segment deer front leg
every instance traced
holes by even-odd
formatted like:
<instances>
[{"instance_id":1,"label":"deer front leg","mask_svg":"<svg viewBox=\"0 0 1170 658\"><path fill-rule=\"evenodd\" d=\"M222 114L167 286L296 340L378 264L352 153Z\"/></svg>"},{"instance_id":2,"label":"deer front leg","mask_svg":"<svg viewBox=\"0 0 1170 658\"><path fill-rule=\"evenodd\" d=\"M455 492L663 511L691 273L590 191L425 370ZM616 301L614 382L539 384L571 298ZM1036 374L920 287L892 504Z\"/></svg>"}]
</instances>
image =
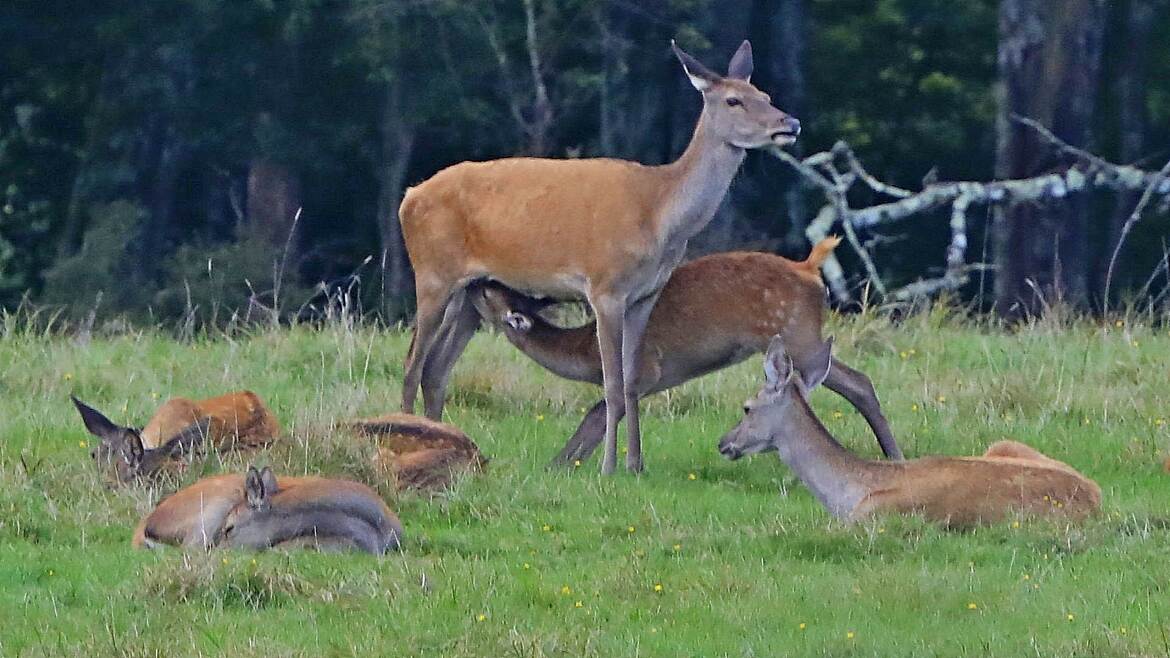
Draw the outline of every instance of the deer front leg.
<instances>
[{"instance_id":1,"label":"deer front leg","mask_svg":"<svg viewBox=\"0 0 1170 658\"><path fill-rule=\"evenodd\" d=\"M627 433L628 449L626 457L626 466L629 471L639 473L643 470L643 461L641 451L639 411L639 395L638 385L643 337L649 318L659 294L655 293L634 303L626 310L623 327L622 362L624 403L627 420Z\"/></svg>"},{"instance_id":2,"label":"deer front leg","mask_svg":"<svg viewBox=\"0 0 1170 658\"><path fill-rule=\"evenodd\" d=\"M615 471L617 458L617 427L621 419L620 412L623 405L624 390L623 385L622 366L624 301L608 295L589 299L595 313L602 368L606 405L605 449L601 467L602 474L609 475Z\"/></svg>"},{"instance_id":3,"label":"deer front leg","mask_svg":"<svg viewBox=\"0 0 1170 658\"><path fill-rule=\"evenodd\" d=\"M603 398L590 408L580 423L577 429L553 461L549 466L561 466L573 464L577 460L587 460L593 453L603 440L607 414L607 403ZM624 413L624 409L619 412L619 422Z\"/></svg>"}]
</instances>

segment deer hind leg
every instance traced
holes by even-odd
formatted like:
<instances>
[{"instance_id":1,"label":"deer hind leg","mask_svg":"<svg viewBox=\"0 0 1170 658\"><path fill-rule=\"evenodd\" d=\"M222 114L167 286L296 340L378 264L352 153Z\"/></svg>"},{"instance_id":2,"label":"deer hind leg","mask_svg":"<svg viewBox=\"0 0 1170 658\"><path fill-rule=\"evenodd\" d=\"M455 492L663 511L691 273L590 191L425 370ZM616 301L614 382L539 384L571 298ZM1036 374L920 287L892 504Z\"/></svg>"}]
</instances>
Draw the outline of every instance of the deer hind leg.
<instances>
[{"instance_id":1,"label":"deer hind leg","mask_svg":"<svg viewBox=\"0 0 1170 658\"><path fill-rule=\"evenodd\" d=\"M469 299L468 289L456 292L446 310L440 333L440 337L424 365L421 384L426 416L436 421L441 420L448 384L454 364L461 355L480 324L479 315Z\"/></svg>"},{"instance_id":2,"label":"deer hind leg","mask_svg":"<svg viewBox=\"0 0 1170 658\"><path fill-rule=\"evenodd\" d=\"M619 412L623 405L622 346L623 319L625 308L623 301L611 296L600 296L589 300L595 312L597 330L602 366L606 408L606 421L604 437L605 448L601 466L601 473L607 475L612 474L616 468L617 454L617 427L621 419Z\"/></svg>"},{"instance_id":3,"label":"deer hind leg","mask_svg":"<svg viewBox=\"0 0 1170 658\"><path fill-rule=\"evenodd\" d=\"M643 471L643 460L641 450L639 407L640 392L638 384L640 369L643 338L649 318L658 297L657 292L634 303L626 310L623 327L622 362L624 402L627 421L627 434L628 450L626 458L627 470L637 473Z\"/></svg>"},{"instance_id":4,"label":"deer hind leg","mask_svg":"<svg viewBox=\"0 0 1170 658\"><path fill-rule=\"evenodd\" d=\"M402 394L402 412L414 414L414 408L425 365L439 337L442 323L454 285L434 284L427 286L419 285L423 278L420 274L416 279L416 287L418 294L415 329L410 349L405 363Z\"/></svg>"},{"instance_id":5,"label":"deer hind leg","mask_svg":"<svg viewBox=\"0 0 1170 658\"><path fill-rule=\"evenodd\" d=\"M883 413L874 388L870 379L862 373L849 367L834 357L823 385L848 400L863 416L872 429L885 456L892 460L904 460L903 454L895 438Z\"/></svg>"}]
</instances>

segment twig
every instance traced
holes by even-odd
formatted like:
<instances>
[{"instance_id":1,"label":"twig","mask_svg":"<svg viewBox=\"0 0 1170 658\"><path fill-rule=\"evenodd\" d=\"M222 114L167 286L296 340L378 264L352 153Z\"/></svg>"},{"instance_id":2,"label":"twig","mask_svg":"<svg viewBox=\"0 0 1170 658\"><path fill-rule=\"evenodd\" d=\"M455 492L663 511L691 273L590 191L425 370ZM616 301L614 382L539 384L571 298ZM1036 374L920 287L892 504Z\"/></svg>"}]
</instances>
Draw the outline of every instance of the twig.
<instances>
[{"instance_id":1,"label":"twig","mask_svg":"<svg viewBox=\"0 0 1170 658\"><path fill-rule=\"evenodd\" d=\"M1132 212L1123 225L1111 257L1107 271L1104 292L1104 308L1107 315L1113 274L1117 259L1125 240L1132 228L1139 220L1142 213L1152 197L1156 188L1160 188L1170 174L1170 160L1162 168L1146 188Z\"/></svg>"}]
</instances>

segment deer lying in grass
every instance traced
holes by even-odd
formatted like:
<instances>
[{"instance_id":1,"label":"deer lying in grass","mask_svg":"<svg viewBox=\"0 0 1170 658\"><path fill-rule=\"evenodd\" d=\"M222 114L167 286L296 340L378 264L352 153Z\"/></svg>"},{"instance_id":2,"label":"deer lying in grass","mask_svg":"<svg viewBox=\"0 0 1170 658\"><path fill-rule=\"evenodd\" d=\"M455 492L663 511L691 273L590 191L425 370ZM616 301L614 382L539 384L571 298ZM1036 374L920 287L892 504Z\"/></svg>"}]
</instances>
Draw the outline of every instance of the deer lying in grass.
<instances>
[{"instance_id":1,"label":"deer lying in grass","mask_svg":"<svg viewBox=\"0 0 1170 658\"><path fill-rule=\"evenodd\" d=\"M710 255L678 267L666 284L648 322L635 387L640 397L667 389L741 361L766 349L772 336L781 335L799 372L810 369L824 345L821 333L826 304L819 266L840 240L832 237L815 245L805 262L795 262L775 255L745 252ZM549 302L532 299L496 284L484 284L472 294L473 303L483 317L501 329L511 343L550 371L569 379L602 384L602 371L593 322L576 328L559 328L537 315ZM872 383L865 375L835 360L824 385L847 399L866 418L887 458L902 459L902 454L880 408ZM567 464L588 458L603 438L607 403L603 398L591 408L553 463Z\"/></svg>"},{"instance_id":2,"label":"deer lying in grass","mask_svg":"<svg viewBox=\"0 0 1170 658\"><path fill-rule=\"evenodd\" d=\"M815 361L820 365L797 374L780 338L775 337L765 359L766 382L758 395L745 404L745 418L719 442L719 451L732 461L748 454L775 450L834 517L850 521L880 513L923 514L927 519L955 527L994 522L1014 513L1079 519L1092 513L1100 507L1099 485L1068 466L1017 442L997 442L982 457L930 457L901 462L862 460L848 451L826 430L807 403L806 395L831 372L831 340Z\"/></svg>"},{"instance_id":3,"label":"deer lying in grass","mask_svg":"<svg viewBox=\"0 0 1170 658\"><path fill-rule=\"evenodd\" d=\"M375 441L378 449L373 462L379 470L394 480L397 489L445 489L459 473L482 470L488 461L470 438L455 426L408 414L388 414L374 418L355 421L345 424L348 430Z\"/></svg>"},{"instance_id":4,"label":"deer lying in grass","mask_svg":"<svg viewBox=\"0 0 1170 658\"><path fill-rule=\"evenodd\" d=\"M526 293L562 299L586 299L595 312L607 410L602 473L612 473L616 465L619 409L627 414L627 469L638 472L642 466L635 374L644 328L663 285L683 256L688 240L709 224L747 150L793 144L799 131L799 122L771 105L771 98L749 83L753 65L750 43L745 41L732 57L727 78L715 74L675 46L674 50L694 87L703 95L703 109L689 145L677 161L659 167L613 159L551 159L517 158L455 164L406 192L399 213L405 244L415 271L417 306L415 333L405 364L402 411L411 413L421 384L427 416L439 421L451 368L480 322L467 297L467 287L489 278Z\"/></svg>"},{"instance_id":5,"label":"deer lying in grass","mask_svg":"<svg viewBox=\"0 0 1170 658\"><path fill-rule=\"evenodd\" d=\"M204 478L164 499L138 524L131 542L135 547L148 548L169 545L191 548L236 547L257 549L311 546L328 549L356 549L378 554L398 548L403 534L402 525L373 489L356 482L312 477L283 477L278 480L268 467L260 471L250 467L247 475L231 474Z\"/></svg>"},{"instance_id":6,"label":"deer lying in grass","mask_svg":"<svg viewBox=\"0 0 1170 658\"><path fill-rule=\"evenodd\" d=\"M149 477L183 468L187 460L210 446L222 451L268 444L279 434L279 424L257 396L248 390L199 401L177 398L169 400L162 405L142 430L117 425L95 409L71 396L88 431L100 440L90 453L98 467L120 482L129 482L140 477Z\"/></svg>"}]
</instances>

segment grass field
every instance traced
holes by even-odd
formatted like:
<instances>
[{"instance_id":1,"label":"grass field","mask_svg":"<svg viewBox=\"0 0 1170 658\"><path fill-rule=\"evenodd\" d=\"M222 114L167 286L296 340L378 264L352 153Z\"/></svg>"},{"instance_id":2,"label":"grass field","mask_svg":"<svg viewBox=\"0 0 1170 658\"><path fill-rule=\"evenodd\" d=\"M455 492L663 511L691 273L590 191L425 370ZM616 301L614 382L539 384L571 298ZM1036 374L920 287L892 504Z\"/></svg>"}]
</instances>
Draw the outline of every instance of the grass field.
<instances>
[{"instance_id":1,"label":"grass field","mask_svg":"<svg viewBox=\"0 0 1170 658\"><path fill-rule=\"evenodd\" d=\"M374 483L366 446L327 430L332 420L396 410L406 335L361 328L291 329L181 342L151 332L92 338L46 337L9 323L0 337L0 656L322 655L483 656L988 656L1160 656L1170 654L1170 477L1160 466L1170 444L1169 333L1129 321L1105 326L1044 324L1009 332L970 325L935 312L894 325L873 315L832 320L841 359L871 375L907 456L977 453L1001 437L1021 440L1082 470L1103 486L1104 513L1078 528L1024 519L968 532L944 532L914 519L885 518L852 527L833 522L774 455L726 463L714 447L761 379L759 358L644 402L646 475L601 478L595 460L570 473L544 469L598 390L559 380L534 366L496 335L479 334L457 369L448 419L465 429L492 459L489 470L438 498L386 493L408 530L404 551L381 559L358 555L137 552L128 546L132 527L164 491L104 486L89 461L86 434L67 397L72 391L119 421L143 423L160 399L175 395L206 396L244 387L260 392L286 426L286 440L266 454L208 460L203 471L238 470L250 459L274 465L279 472L345 475ZM814 408L844 443L867 456L880 454L866 425L846 402L823 389L814 393Z\"/></svg>"}]
</instances>

